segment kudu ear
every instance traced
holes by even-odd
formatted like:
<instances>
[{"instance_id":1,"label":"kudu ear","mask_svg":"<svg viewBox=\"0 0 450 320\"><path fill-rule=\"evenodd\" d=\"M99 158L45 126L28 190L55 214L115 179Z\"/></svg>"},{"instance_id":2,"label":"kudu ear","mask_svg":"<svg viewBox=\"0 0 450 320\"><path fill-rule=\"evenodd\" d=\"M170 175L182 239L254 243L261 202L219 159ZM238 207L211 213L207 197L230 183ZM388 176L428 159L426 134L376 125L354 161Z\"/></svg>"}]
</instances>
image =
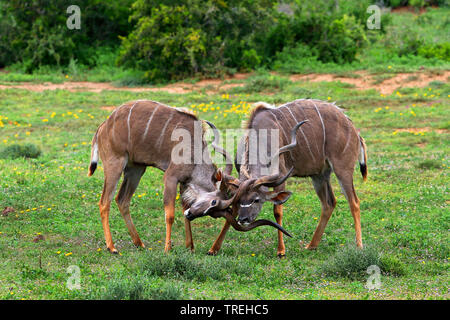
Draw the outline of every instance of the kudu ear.
<instances>
[{"instance_id":1,"label":"kudu ear","mask_svg":"<svg viewBox=\"0 0 450 320\"><path fill-rule=\"evenodd\" d=\"M212 180L216 182L222 181L223 175L222 171L221 169L217 169L215 173L213 175Z\"/></svg>"},{"instance_id":2,"label":"kudu ear","mask_svg":"<svg viewBox=\"0 0 450 320\"><path fill-rule=\"evenodd\" d=\"M240 183L239 180L231 176L225 175L223 175L223 179L221 183L221 190L224 191L229 191L234 194L239 188Z\"/></svg>"},{"instance_id":3,"label":"kudu ear","mask_svg":"<svg viewBox=\"0 0 450 320\"><path fill-rule=\"evenodd\" d=\"M280 205L286 202L290 197L292 193L289 191L280 191L282 192L274 193L270 193L267 195L267 199L277 205Z\"/></svg>"}]
</instances>

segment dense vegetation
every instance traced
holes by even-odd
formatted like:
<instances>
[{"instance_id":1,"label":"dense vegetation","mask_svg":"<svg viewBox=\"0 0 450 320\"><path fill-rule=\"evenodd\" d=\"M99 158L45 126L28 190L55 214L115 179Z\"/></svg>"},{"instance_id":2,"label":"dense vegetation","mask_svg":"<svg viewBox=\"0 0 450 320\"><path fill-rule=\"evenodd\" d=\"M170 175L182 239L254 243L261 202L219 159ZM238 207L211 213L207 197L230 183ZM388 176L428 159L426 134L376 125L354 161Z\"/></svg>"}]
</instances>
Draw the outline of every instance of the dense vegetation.
<instances>
[{"instance_id":1,"label":"dense vegetation","mask_svg":"<svg viewBox=\"0 0 450 320\"><path fill-rule=\"evenodd\" d=\"M373 56L384 62L397 59L420 60L433 66L450 62L450 53L448 11L430 12L421 16L411 25L393 25L387 8L408 4L408 1L384 1L378 3L381 7L386 6L382 12L380 29L369 30L365 24L370 15L366 10L372 1L348 1L326 0L305 1L295 0L282 2L270 0L259 1L241 0L188 0L184 1L162 0L122 0L118 1L80 0L69 2L81 8L81 30L71 30L66 27L68 1L17 0L0 3L0 66L13 65L12 69L28 73L44 73L55 69L62 73L81 74L91 68L114 67L116 71L130 70L121 80L136 82L158 82L196 76L217 76L238 71L247 71L262 68L293 72L307 72L329 65L335 66L350 65L358 67L374 64ZM448 1L417 1L410 0L409 4L417 7L435 5L448 8ZM433 24L435 36L421 33L422 24ZM443 18L435 19L439 15L447 15Z\"/></svg>"}]
</instances>

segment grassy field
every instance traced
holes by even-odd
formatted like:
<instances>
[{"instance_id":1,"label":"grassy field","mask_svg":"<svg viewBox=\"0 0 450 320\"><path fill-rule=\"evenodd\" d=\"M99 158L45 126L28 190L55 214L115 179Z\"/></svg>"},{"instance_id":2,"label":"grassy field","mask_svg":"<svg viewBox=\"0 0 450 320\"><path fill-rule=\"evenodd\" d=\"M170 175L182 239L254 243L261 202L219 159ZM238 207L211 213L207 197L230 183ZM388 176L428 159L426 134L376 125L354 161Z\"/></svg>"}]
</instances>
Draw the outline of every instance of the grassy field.
<instances>
[{"instance_id":1,"label":"grassy field","mask_svg":"<svg viewBox=\"0 0 450 320\"><path fill-rule=\"evenodd\" d=\"M61 90L34 92L18 89L0 89L0 209L11 206L16 211L0 216L0 299L8 299L339 299L448 299L449 219L449 100L450 87L448 82L433 81L422 88L406 88L382 95L374 89L363 91L341 82L293 82L286 77L258 74L246 79L243 86L207 95L202 90L184 94L157 92L104 91L100 93ZM368 147L369 179L365 184L355 169L355 186L361 201L362 232L365 250L355 250L353 220L344 197L334 177L333 184L338 202L318 250L310 251L303 249L310 239L320 216L320 203L308 179L290 179L287 188L295 193L285 205L284 225L295 237L286 240L287 259L276 259L276 230L264 227L245 234L230 230L219 256L207 256L206 253L222 227L223 221L207 217L193 221L195 252L191 254L184 246L184 223L178 203L173 233L174 250L168 254L163 253L165 228L162 200L162 172L148 168L131 203L131 213L139 233L147 248L143 250L134 247L118 208L113 203L110 221L112 236L121 255L111 255L106 250L97 206L103 182L102 168L91 178L86 176L90 155L90 142L97 127L110 113L110 108L135 99L151 99L174 106L191 108L202 119L213 121L219 129L239 128L252 102L261 101L278 104L306 97L335 101L344 108L365 139ZM5 148L15 144L34 144L43 151L37 159L11 158ZM369 275L365 270L374 263L381 268L381 288L374 290L364 288ZM66 285L74 276L66 270L73 265L80 267L80 289L69 290ZM267 203L259 217L273 220L272 207Z\"/></svg>"}]
</instances>

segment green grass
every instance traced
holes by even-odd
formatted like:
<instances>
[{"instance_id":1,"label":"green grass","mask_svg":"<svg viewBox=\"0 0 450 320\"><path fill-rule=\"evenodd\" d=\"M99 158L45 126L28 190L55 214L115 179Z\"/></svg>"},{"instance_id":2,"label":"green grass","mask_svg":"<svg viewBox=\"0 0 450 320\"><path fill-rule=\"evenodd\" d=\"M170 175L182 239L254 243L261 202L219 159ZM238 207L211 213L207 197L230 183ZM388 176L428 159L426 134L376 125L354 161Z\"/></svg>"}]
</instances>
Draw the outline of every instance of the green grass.
<instances>
[{"instance_id":1,"label":"green grass","mask_svg":"<svg viewBox=\"0 0 450 320\"><path fill-rule=\"evenodd\" d=\"M17 89L0 90L0 150L12 145L36 145L42 152L38 158L0 158L0 210L8 206L17 211L0 217L0 299L315 299L448 299L449 219L448 201L449 135L450 124L448 120L450 87L448 83L433 83L431 87L406 89L384 97L374 90L360 91L338 82L322 83L294 82L265 74L258 74L244 83L253 89L247 92L239 88L209 96L202 93L172 94L163 92L141 93L122 91L105 91L101 93L57 91L33 92ZM211 257L206 255L224 222L206 217L193 221L195 252L191 254L184 247L184 221L178 203L172 236L174 251L164 255L163 173L153 168L148 168L131 203L131 213L138 231L147 248L143 250L134 247L118 208L113 203L110 221L112 236L121 255L111 255L106 251L97 204L102 190L103 176L101 165L93 177L86 177L90 154L90 141L98 126L111 113L101 108L137 99L151 99L179 107L188 107L197 112L200 118L214 122L219 129L239 128L250 102L263 101L280 104L305 96L333 101L344 108L367 142L369 178L365 184L355 168L355 186L361 201L362 235L368 251L360 252L354 249L353 219L334 175L332 182L338 203L317 251L308 251L303 248L310 241L320 214L320 204L309 179L290 179L286 187L294 193L285 206L283 224L295 237L286 240L287 259L276 259L276 232L266 226L245 234L230 230L219 254ZM379 264L381 271L381 288L369 291L365 286L368 275L364 272L369 262ZM70 290L65 286L71 275L66 271L71 264L80 267L80 289ZM273 220L272 207L267 203L259 217Z\"/></svg>"}]
</instances>

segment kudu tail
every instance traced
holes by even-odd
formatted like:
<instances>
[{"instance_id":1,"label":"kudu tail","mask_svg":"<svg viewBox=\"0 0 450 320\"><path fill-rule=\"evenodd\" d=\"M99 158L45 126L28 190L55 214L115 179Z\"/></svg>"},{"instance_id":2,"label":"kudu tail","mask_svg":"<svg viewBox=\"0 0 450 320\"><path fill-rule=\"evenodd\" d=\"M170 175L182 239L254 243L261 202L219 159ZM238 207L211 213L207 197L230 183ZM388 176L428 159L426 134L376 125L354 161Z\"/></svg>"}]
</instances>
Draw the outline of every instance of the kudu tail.
<instances>
[{"instance_id":1,"label":"kudu tail","mask_svg":"<svg viewBox=\"0 0 450 320\"><path fill-rule=\"evenodd\" d=\"M93 138L91 148L91 153L90 164L88 172L88 176L92 176L96 170L99 158L98 149L98 144L97 139L98 129Z\"/></svg>"},{"instance_id":2,"label":"kudu tail","mask_svg":"<svg viewBox=\"0 0 450 320\"><path fill-rule=\"evenodd\" d=\"M363 179L363 181L366 181L367 179L368 170L367 169L367 158L366 145L364 139L360 136L359 135L360 145L360 153L359 157L360 171L362 175Z\"/></svg>"}]
</instances>

